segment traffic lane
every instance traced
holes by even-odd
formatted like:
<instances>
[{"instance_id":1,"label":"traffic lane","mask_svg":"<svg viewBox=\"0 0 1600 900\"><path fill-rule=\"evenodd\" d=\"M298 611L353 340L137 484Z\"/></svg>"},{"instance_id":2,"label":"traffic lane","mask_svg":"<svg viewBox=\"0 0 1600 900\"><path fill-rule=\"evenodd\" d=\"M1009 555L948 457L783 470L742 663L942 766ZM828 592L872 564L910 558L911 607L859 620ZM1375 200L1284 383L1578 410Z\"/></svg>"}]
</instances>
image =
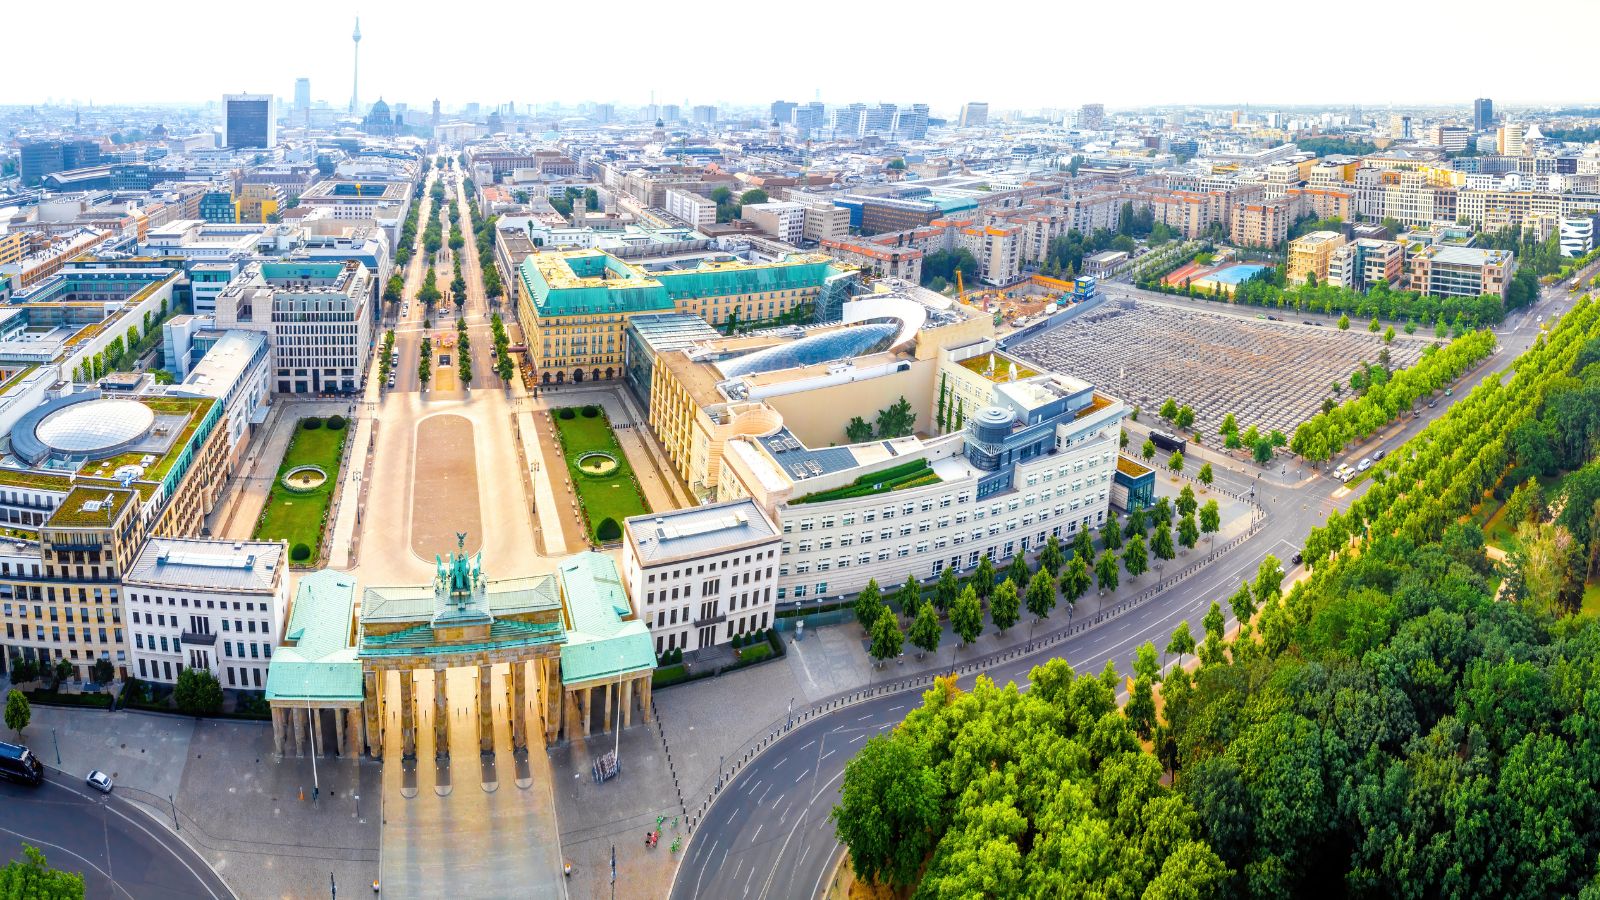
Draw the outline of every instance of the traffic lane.
<instances>
[{"instance_id":1,"label":"traffic lane","mask_svg":"<svg viewBox=\"0 0 1600 900\"><path fill-rule=\"evenodd\" d=\"M204 898L218 900L234 896L218 875L181 839L148 820L147 814L115 796L105 796L77 787L75 777L53 773L37 788L0 782L0 834L4 835L10 859L22 858L22 844L34 845L45 854L51 867L81 872L85 880L86 896L133 898Z\"/></svg>"},{"instance_id":2,"label":"traffic lane","mask_svg":"<svg viewBox=\"0 0 1600 900\"><path fill-rule=\"evenodd\" d=\"M838 850L838 840L825 820L835 800L846 763L866 738L894 727L920 699L920 691L905 691L872 699L812 720L782 739L735 779L735 785L718 797L697 831L672 892L675 897L746 897L749 885L767 883L783 888L773 896L793 896L825 875ZM1111 659L1123 675L1129 674L1137 646L1151 640L1160 652L1180 622L1187 620L1193 633L1213 601L1225 599L1240 581L1252 578L1262 559L1271 552L1286 560L1295 548L1296 530L1288 523L1264 529L1206 572L1197 574L1123 616L1052 647L959 679L958 684L969 689L978 673L1002 685L1012 681L1026 689L1031 669L1053 658L1065 658L1080 673L1096 673ZM806 766L807 751L816 746L816 763ZM814 791L798 790L801 783L822 786Z\"/></svg>"}]
</instances>

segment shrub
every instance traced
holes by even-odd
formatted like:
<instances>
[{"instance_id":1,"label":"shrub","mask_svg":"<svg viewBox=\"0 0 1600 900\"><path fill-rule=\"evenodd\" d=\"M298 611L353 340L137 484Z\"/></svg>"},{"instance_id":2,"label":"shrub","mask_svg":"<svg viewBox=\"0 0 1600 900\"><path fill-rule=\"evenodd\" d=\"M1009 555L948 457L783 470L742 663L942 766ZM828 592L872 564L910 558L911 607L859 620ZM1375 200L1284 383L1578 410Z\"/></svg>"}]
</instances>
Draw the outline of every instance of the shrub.
<instances>
[{"instance_id":1,"label":"shrub","mask_svg":"<svg viewBox=\"0 0 1600 900\"><path fill-rule=\"evenodd\" d=\"M315 430L321 428L323 424L322 419L315 417L309 417L302 420L301 425L306 430Z\"/></svg>"},{"instance_id":2,"label":"shrub","mask_svg":"<svg viewBox=\"0 0 1600 900\"><path fill-rule=\"evenodd\" d=\"M347 420L341 415L336 414L329 416L326 420L326 427L332 430L343 430L347 424Z\"/></svg>"},{"instance_id":3,"label":"shrub","mask_svg":"<svg viewBox=\"0 0 1600 900\"><path fill-rule=\"evenodd\" d=\"M311 549L304 543L297 543L292 547L290 555L293 562L302 562L308 560L311 556Z\"/></svg>"},{"instance_id":4,"label":"shrub","mask_svg":"<svg viewBox=\"0 0 1600 900\"><path fill-rule=\"evenodd\" d=\"M558 416L564 420L573 420L576 416L575 411L569 407L565 407L558 410Z\"/></svg>"},{"instance_id":5,"label":"shrub","mask_svg":"<svg viewBox=\"0 0 1600 900\"><path fill-rule=\"evenodd\" d=\"M222 689L215 676L205 669L184 669L179 676L174 691L174 699L179 710L190 716L214 715L221 710L223 699Z\"/></svg>"},{"instance_id":6,"label":"shrub","mask_svg":"<svg viewBox=\"0 0 1600 900\"><path fill-rule=\"evenodd\" d=\"M620 539L622 535L622 530L614 518L606 517L599 525L596 531L597 538L602 541L611 541Z\"/></svg>"},{"instance_id":7,"label":"shrub","mask_svg":"<svg viewBox=\"0 0 1600 900\"><path fill-rule=\"evenodd\" d=\"M594 405L585 405L581 410L582 415L586 418L594 418L598 416L600 411L598 407Z\"/></svg>"}]
</instances>

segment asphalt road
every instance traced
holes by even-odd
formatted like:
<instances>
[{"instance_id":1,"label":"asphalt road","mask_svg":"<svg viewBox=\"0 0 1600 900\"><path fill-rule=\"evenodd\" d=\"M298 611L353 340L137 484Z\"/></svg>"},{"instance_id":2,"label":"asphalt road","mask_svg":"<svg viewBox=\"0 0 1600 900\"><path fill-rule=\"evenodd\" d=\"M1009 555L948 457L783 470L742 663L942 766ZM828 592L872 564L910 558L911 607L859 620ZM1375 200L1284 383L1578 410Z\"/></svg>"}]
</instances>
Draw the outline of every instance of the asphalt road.
<instances>
[{"instance_id":1,"label":"asphalt road","mask_svg":"<svg viewBox=\"0 0 1600 900\"><path fill-rule=\"evenodd\" d=\"M714 801L689 841L670 894L674 898L816 897L842 848L827 817L836 802L845 764L865 739L895 726L921 698L917 691L884 695L820 715L793 729L746 766ZM1257 480L1250 467L1239 463L1233 468L1215 465L1218 486L1233 491L1254 486L1269 517L1261 529L1210 566L1115 619L1054 646L1005 662L984 673L1001 685L1011 680L1026 688L1028 671L1051 658L1065 658L1078 672L1097 672L1111 659L1128 675L1136 648L1148 640L1162 648L1181 620L1197 628L1212 601L1225 598L1270 553L1286 561L1301 545L1306 534L1336 508L1344 508L1364 491L1367 481L1337 500L1338 483L1290 469ZM1502 347L1468 378L1474 381L1497 376L1536 339L1542 320L1570 308L1571 298L1563 284L1546 289L1535 306L1511 315L1497 332ZM1354 460L1380 446L1397 446L1445 412L1448 403L1442 403L1346 452ZM1452 398L1466 395L1471 385L1464 383ZM1050 622L1058 628L1063 618L1059 609ZM973 676L962 676L962 684L969 687Z\"/></svg>"},{"instance_id":2,"label":"asphalt road","mask_svg":"<svg viewBox=\"0 0 1600 900\"><path fill-rule=\"evenodd\" d=\"M151 820L148 814L113 794L104 796L82 784L78 778L51 771L45 784L35 788L0 781L0 842L8 859L22 859L24 842L39 848L53 868L82 872L88 898L153 898L201 898L219 900L235 896L218 874L177 835Z\"/></svg>"}]
</instances>

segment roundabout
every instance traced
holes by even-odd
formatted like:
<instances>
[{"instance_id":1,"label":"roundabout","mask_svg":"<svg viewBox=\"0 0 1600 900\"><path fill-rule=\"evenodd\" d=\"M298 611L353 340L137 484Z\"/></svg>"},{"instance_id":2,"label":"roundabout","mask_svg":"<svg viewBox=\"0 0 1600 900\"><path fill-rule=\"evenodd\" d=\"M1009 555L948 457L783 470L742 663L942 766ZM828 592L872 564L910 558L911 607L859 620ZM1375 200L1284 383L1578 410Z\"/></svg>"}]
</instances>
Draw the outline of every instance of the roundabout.
<instances>
[{"instance_id":1,"label":"roundabout","mask_svg":"<svg viewBox=\"0 0 1600 900\"><path fill-rule=\"evenodd\" d=\"M580 455L576 461L577 468L584 474L595 477L607 477L617 472L619 468L619 462L613 454L602 451L587 451Z\"/></svg>"},{"instance_id":2,"label":"roundabout","mask_svg":"<svg viewBox=\"0 0 1600 900\"><path fill-rule=\"evenodd\" d=\"M292 469L284 474L281 478L281 483L287 490L298 493L306 493L312 491L326 483L328 477L326 471L319 466L313 465L304 465Z\"/></svg>"}]
</instances>

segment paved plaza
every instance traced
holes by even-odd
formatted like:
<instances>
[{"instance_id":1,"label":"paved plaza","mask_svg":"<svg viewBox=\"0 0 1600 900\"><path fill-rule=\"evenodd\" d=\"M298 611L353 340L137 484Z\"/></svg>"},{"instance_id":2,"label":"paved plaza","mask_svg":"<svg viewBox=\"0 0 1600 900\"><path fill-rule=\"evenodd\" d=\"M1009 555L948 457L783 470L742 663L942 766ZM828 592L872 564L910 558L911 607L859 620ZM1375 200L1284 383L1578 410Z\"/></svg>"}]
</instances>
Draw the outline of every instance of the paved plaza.
<instances>
[{"instance_id":1,"label":"paved plaza","mask_svg":"<svg viewBox=\"0 0 1600 900\"><path fill-rule=\"evenodd\" d=\"M464 551L475 554L483 545L483 529L479 506L479 490L473 422L458 414L440 414L423 419L416 428L417 453L411 484L412 508L411 550L423 559L455 545L457 532L466 535Z\"/></svg>"},{"instance_id":2,"label":"paved plaza","mask_svg":"<svg viewBox=\"0 0 1600 900\"><path fill-rule=\"evenodd\" d=\"M1376 363L1384 345L1380 335L1361 330L1344 331L1286 321L1265 321L1131 298L1111 303L1017 346L1014 352L1041 367L1082 378L1152 415L1169 396L1195 409L1197 426L1206 436L1215 435L1227 413L1234 413L1242 430L1254 425L1264 433L1276 428L1289 436L1298 425L1318 412L1334 381L1345 382L1360 363ZM1429 340L1399 335L1390 346L1391 367L1406 368L1417 360Z\"/></svg>"}]
</instances>

